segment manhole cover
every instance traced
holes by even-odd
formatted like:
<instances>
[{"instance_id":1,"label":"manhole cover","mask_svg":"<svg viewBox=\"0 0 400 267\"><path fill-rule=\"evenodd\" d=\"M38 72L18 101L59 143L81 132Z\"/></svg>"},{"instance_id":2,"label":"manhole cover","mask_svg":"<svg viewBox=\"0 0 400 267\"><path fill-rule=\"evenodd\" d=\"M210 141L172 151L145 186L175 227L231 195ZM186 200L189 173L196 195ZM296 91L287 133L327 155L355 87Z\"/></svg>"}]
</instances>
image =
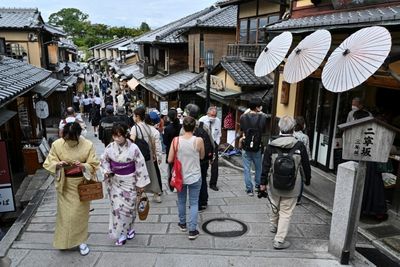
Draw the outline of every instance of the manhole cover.
<instances>
[{"instance_id":1,"label":"manhole cover","mask_svg":"<svg viewBox=\"0 0 400 267\"><path fill-rule=\"evenodd\" d=\"M235 237L240 236L246 233L248 228L246 224L238 220L230 218L214 218L204 222L202 226L203 231L213 236L220 237Z\"/></svg>"},{"instance_id":2,"label":"manhole cover","mask_svg":"<svg viewBox=\"0 0 400 267\"><path fill-rule=\"evenodd\" d=\"M377 237L380 238L388 237L398 235L400 235L400 229L395 227L391 225L385 225L383 226L367 228L367 230Z\"/></svg>"}]
</instances>

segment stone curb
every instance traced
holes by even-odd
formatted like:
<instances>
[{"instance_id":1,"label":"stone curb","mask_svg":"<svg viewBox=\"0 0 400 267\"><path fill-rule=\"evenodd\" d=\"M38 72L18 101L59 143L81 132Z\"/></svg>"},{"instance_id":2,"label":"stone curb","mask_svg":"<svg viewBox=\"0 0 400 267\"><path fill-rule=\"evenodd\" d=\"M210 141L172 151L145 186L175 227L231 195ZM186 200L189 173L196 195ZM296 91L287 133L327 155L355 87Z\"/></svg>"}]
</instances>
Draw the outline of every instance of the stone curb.
<instances>
[{"instance_id":1,"label":"stone curb","mask_svg":"<svg viewBox=\"0 0 400 267\"><path fill-rule=\"evenodd\" d=\"M0 259L5 257L9 249L13 243L17 238L24 227L39 206L42 200L44 195L51 184L55 178L53 176L49 175L46 180L27 205L17 219L3 238L0 243Z\"/></svg>"}]
</instances>

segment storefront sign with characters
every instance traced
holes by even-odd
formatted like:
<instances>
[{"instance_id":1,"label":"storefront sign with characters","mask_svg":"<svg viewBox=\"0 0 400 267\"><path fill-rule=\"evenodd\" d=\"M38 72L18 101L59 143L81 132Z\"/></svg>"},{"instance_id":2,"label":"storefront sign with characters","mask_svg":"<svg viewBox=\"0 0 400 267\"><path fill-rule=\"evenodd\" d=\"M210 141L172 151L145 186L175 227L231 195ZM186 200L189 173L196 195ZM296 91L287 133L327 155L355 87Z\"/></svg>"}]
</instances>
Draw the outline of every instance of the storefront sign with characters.
<instances>
[{"instance_id":1,"label":"storefront sign with characters","mask_svg":"<svg viewBox=\"0 0 400 267\"><path fill-rule=\"evenodd\" d=\"M339 128L344 130L343 137L343 159L359 161L380 162L387 162L391 147L392 146L397 129L381 121L377 120L372 117L369 117L339 125L338 126Z\"/></svg>"},{"instance_id":2,"label":"storefront sign with characters","mask_svg":"<svg viewBox=\"0 0 400 267\"><path fill-rule=\"evenodd\" d=\"M210 78L210 87L215 90L218 91L224 91L225 89L224 81L220 78L217 76L211 75Z\"/></svg>"}]
</instances>

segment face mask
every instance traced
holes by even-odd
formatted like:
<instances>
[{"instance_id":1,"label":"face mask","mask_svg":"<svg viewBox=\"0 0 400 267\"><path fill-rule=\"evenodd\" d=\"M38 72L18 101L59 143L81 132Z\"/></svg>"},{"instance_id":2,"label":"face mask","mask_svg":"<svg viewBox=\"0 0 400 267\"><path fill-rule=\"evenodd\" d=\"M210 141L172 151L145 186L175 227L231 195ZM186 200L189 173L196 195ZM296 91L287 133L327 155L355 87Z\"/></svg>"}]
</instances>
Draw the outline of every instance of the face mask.
<instances>
[{"instance_id":1,"label":"face mask","mask_svg":"<svg viewBox=\"0 0 400 267\"><path fill-rule=\"evenodd\" d=\"M126 140L123 136L119 136L113 135L112 137L116 144L117 143L119 145L120 145L124 144Z\"/></svg>"},{"instance_id":2,"label":"face mask","mask_svg":"<svg viewBox=\"0 0 400 267\"><path fill-rule=\"evenodd\" d=\"M216 119L217 118L210 117L209 120L212 124Z\"/></svg>"},{"instance_id":3,"label":"face mask","mask_svg":"<svg viewBox=\"0 0 400 267\"><path fill-rule=\"evenodd\" d=\"M352 110L358 110L358 107L353 105L352 108Z\"/></svg>"},{"instance_id":4,"label":"face mask","mask_svg":"<svg viewBox=\"0 0 400 267\"><path fill-rule=\"evenodd\" d=\"M261 106L258 108L259 112L261 112L263 108L263 106Z\"/></svg>"}]
</instances>

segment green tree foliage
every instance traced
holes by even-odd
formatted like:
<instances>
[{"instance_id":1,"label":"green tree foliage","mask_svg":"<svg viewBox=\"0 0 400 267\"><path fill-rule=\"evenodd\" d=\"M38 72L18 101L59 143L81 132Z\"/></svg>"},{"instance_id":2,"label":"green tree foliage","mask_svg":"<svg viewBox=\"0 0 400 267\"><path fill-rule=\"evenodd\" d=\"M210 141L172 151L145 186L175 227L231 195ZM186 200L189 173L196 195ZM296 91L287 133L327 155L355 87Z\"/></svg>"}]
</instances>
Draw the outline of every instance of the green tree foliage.
<instances>
[{"instance_id":1,"label":"green tree foliage","mask_svg":"<svg viewBox=\"0 0 400 267\"><path fill-rule=\"evenodd\" d=\"M74 8L64 8L59 11L50 15L49 18L49 23L58 26L62 26L64 30L68 35L75 36L83 34L84 31L88 22L87 20L89 16L78 9Z\"/></svg>"},{"instance_id":2,"label":"green tree foliage","mask_svg":"<svg viewBox=\"0 0 400 267\"><path fill-rule=\"evenodd\" d=\"M141 23L140 27L136 28L118 27L114 26L112 27L105 24L95 23L97 24L92 24L89 20L89 16L78 9L74 8L64 8L59 11L50 15L49 18L49 23L57 26L61 26L68 35L72 37L75 44L79 47L90 47L95 45L112 39L115 37L134 37L142 34L150 30L150 28L148 24L144 22Z\"/></svg>"},{"instance_id":3,"label":"green tree foliage","mask_svg":"<svg viewBox=\"0 0 400 267\"><path fill-rule=\"evenodd\" d=\"M145 32L150 31L150 27L149 26L146 22L142 22L140 26L140 31Z\"/></svg>"}]
</instances>

